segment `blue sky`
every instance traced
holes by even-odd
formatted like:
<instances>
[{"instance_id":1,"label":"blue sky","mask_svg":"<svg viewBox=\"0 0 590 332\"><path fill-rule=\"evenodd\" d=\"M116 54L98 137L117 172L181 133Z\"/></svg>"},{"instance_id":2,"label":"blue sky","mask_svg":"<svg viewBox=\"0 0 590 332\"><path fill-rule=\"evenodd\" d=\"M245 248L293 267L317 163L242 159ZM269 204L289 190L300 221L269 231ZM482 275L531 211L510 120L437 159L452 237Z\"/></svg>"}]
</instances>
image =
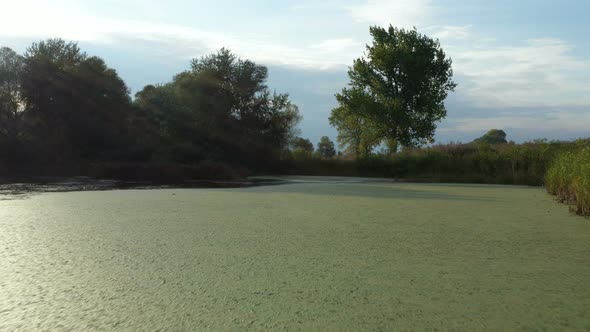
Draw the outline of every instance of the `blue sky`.
<instances>
[{"instance_id":1,"label":"blue sky","mask_svg":"<svg viewBox=\"0 0 590 332\"><path fill-rule=\"evenodd\" d=\"M420 32L439 38L443 47L454 62L455 80L459 85L447 100L448 117L440 124L436 137L438 142L469 141L491 128L504 129L512 140L520 141L538 138L567 139L590 136L590 38L590 21L585 18L590 10L590 1L509 0L440 0L372 0L276 1L266 0L234 1L126 0L80 1L64 0L42 1L22 0L16 1L2 0L3 17L0 21L0 44L22 52L32 42L49 37L58 37L79 42L81 47L90 54L103 57L136 92L147 84L168 82L175 73L187 68L191 58L210 53L225 45L240 56L268 66L270 71L269 86L279 92L288 92L301 109L304 119L301 125L302 135L316 142L325 134L335 139L336 131L328 125L329 112L335 105L334 95L347 84L346 70L354 59L363 55L364 45L370 41L368 30L370 25L417 27Z\"/></svg>"}]
</instances>

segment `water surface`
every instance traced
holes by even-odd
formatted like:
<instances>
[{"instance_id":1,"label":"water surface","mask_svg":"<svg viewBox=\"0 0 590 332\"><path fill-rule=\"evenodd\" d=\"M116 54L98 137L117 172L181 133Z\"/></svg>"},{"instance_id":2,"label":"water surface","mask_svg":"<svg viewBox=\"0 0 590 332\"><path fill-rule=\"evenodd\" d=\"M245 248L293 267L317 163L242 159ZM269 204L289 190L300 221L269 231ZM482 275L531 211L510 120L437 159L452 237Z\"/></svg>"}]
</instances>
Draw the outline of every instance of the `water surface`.
<instances>
[{"instance_id":1,"label":"water surface","mask_svg":"<svg viewBox=\"0 0 590 332\"><path fill-rule=\"evenodd\" d=\"M590 330L590 221L573 215L538 188L506 186L438 185L316 179L305 183L234 189L182 189L102 191L6 195L0 197L0 330L291 330L383 330L388 329L499 330L514 329L537 330Z\"/></svg>"}]
</instances>

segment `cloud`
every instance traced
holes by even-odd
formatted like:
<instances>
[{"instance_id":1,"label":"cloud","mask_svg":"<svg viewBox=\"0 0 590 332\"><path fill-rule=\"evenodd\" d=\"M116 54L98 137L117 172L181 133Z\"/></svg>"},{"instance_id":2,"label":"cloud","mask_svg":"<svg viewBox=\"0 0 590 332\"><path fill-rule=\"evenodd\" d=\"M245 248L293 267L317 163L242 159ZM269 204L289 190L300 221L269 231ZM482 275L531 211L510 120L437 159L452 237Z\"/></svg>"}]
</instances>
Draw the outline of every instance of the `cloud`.
<instances>
[{"instance_id":1,"label":"cloud","mask_svg":"<svg viewBox=\"0 0 590 332\"><path fill-rule=\"evenodd\" d=\"M351 0L301 1L272 17L297 27L295 35L274 34L258 29L255 34L249 34L246 29L229 29L222 24L201 28L197 25L168 24L145 17L157 17L164 3L154 0L147 0L151 5L143 5L144 1L137 0L127 1L123 4L118 1L94 2L95 6L117 6L118 12L111 15L103 8L104 17L92 11L88 5L91 1L60 0L48 1L20 0L3 3L3 16L0 22L0 36L3 42L20 39L28 41L51 37L60 37L89 44L94 48L105 48L142 57L140 63L146 63L146 59L168 62L181 63L187 59L212 52L224 46L241 56L271 66L280 66L294 72L308 71L323 75L327 74L326 70L345 74L345 67L364 52L363 44L368 41L367 24L390 25L408 28L415 26L421 31L440 39L447 54L453 58L455 77L459 85L452 97L461 103L449 107L449 117L440 131L449 133L484 131L491 128L509 126L529 130L587 130L582 126L590 122L590 61L576 54L575 46L568 41L552 38L532 39L508 43L494 36L478 34L477 26L446 15L429 0ZM291 80L285 84L284 91L295 90L302 82L333 101L333 93L346 84L345 77L332 83ZM317 30L314 21L303 21L304 14L320 12L322 29ZM298 94L302 104L311 98L309 91ZM137 12L127 15L136 7ZM310 103L309 108L318 107Z\"/></svg>"},{"instance_id":2,"label":"cloud","mask_svg":"<svg viewBox=\"0 0 590 332\"><path fill-rule=\"evenodd\" d=\"M42 2L24 0L10 4L8 10L14 14L0 20L0 36L32 38L37 39L55 37L98 44L113 44L124 48L134 39L133 45L137 46L142 43L151 46L152 51L163 56L172 56L180 58L190 58L217 50L222 47L227 47L241 56L267 64L284 65L307 69L323 69L341 68L352 62L353 58L362 54L363 49L362 44L348 38L327 39L315 44L294 46L281 43L263 36L255 35L223 33L174 24L154 23L145 21L109 18L90 15L72 2L66 13L55 8L64 8L70 1L61 1L57 4L48 5ZM31 13L27 20L22 19Z\"/></svg>"},{"instance_id":3,"label":"cloud","mask_svg":"<svg viewBox=\"0 0 590 332\"><path fill-rule=\"evenodd\" d=\"M570 109L540 109L534 112L525 112L525 115L518 111L511 113L507 112L503 112L492 117L470 117L452 120L447 124L446 128L441 129L442 132L448 131L461 132L484 132L492 128L511 129L532 129L539 131L561 130L565 132L572 131L576 131L581 132L588 131L587 124L590 123L590 112L582 110Z\"/></svg>"},{"instance_id":4,"label":"cloud","mask_svg":"<svg viewBox=\"0 0 590 332\"><path fill-rule=\"evenodd\" d=\"M431 4L431 0L365 0L362 4L347 6L349 14L358 22L382 25L383 26L393 25L399 27L411 28L415 26L418 27L428 22L434 14L434 8Z\"/></svg>"},{"instance_id":5,"label":"cloud","mask_svg":"<svg viewBox=\"0 0 590 332\"><path fill-rule=\"evenodd\" d=\"M464 26L447 26L437 27L437 31L433 34L433 37L438 38L444 40L463 40L471 36L471 31L472 25L466 25Z\"/></svg>"},{"instance_id":6,"label":"cloud","mask_svg":"<svg viewBox=\"0 0 590 332\"><path fill-rule=\"evenodd\" d=\"M489 108L524 107L590 106L590 61L576 57L572 53L574 47L565 41L557 39L531 39L518 46L504 46L490 45L483 47L458 51L451 54L453 58L455 71L461 80L458 90L462 96L478 107Z\"/></svg>"},{"instance_id":7,"label":"cloud","mask_svg":"<svg viewBox=\"0 0 590 332\"><path fill-rule=\"evenodd\" d=\"M320 43L310 46L313 48L325 52L336 52L348 50L353 49L358 49L362 49L362 43L357 42L350 38L340 38L338 39L329 39L325 40Z\"/></svg>"},{"instance_id":8,"label":"cloud","mask_svg":"<svg viewBox=\"0 0 590 332\"><path fill-rule=\"evenodd\" d=\"M0 35L7 39L17 37L37 40L45 38L57 37L76 41L121 48L136 47L151 50L152 55L163 57L167 56L186 59L212 52L222 47L227 47L239 55L265 64L280 65L306 69L324 70L345 68L364 53L364 42L348 37L329 37L317 40L319 36L310 35L302 40L278 39L262 34L248 34L243 31L222 32L222 27L202 29L191 26L162 23L158 21L104 17L92 12L89 3L67 0L56 0L50 2L31 0L22 0L7 3L3 8L7 14L0 22ZM401 0L395 1L371 0L355 6L348 6L337 1L328 3L332 11L340 12L348 11L359 19L375 20L377 13L384 14L398 23L403 19L413 21L429 10L429 0ZM326 3L305 2L292 8L296 10L309 10L320 5L326 7ZM147 10L152 11L159 7L153 4L141 7L140 11ZM107 6L114 6L116 1L108 0ZM140 5L139 1L134 0L131 4ZM126 9L131 5L125 2Z\"/></svg>"},{"instance_id":9,"label":"cloud","mask_svg":"<svg viewBox=\"0 0 590 332\"><path fill-rule=\"evenodd\" d=\"M582 137L588 137L590 133L586 124L590 122L590 113L587 107L527 108L513 108L501 110L481 109L474 109L466 105L467 110L460 112L461 114L454 114L453 110L449 110L449 116L437 130L437 141L442 142L457 141L468 142L480 136L491 129L501 129L507 132L509 140L520 142L539 138L558 139L574 139Z\"/></svg>"}]
</instances>

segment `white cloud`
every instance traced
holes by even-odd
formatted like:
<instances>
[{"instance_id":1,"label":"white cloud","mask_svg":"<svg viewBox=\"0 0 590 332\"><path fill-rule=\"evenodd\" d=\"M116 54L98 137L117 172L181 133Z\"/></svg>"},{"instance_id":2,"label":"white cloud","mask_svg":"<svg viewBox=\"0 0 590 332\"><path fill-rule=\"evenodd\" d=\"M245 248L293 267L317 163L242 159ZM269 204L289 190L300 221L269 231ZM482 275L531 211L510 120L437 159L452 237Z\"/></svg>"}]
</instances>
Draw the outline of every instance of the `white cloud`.
<instances>
[{"instance_id":1,"label":"white cloud","mask_svg":"<svg viewBox=\"0 0 590 332\"><path fill-rule=\"evenodd\" d=\"M33 38L37 39L55 37L84 42L118 44L122 47L131 40L154 45L153 52L163 55L190 58L225 47L229 48L240 56L252 59L262 63L292 66L309 69L327 69L344 66L352 62L353 57L361 55L363 50L362 44L348 38L328 39L312 45L291 46L257 35L253 37L239 32L235 34L222 33L185 26L134 20L125 20L101 17L88 14L81 8L76 6L75 2L63 0L50 4L28 0L17 2L11 2L7 9L12 14L0 21L0 36ZM22 20L26 13L32 13L26 20Z\"/></svg>"},{"instance_id":2,"label":"white cloud","mask_svg":"<svg viewBox=\"0 0 590 332\"><path fill-rule=\"evenodd\" d=\"M471 35L471 31L472 25L466 25L464 26L444 26L437 29L433 36L442 40L462 40L467 38Z\"/></svg>"},{"instance_id":3,"label":"white cloud","mask_svg":"<svg viewBox=\"0 0 590 332\"><path fill-rule=\"evenodd\" d=\"M362 48L363 45L350 38L342 38L338 39L329 39L325 40L320 43L310 46L315 49L326 52L336 52L348 50L353 49L357 50Z\"/></svg>"},{"instance_id":4,"label":"white cloud","mask_svg":"<svg viewBox=\"0 0 590 332\"><path fill-rule=\"evenodd\" d=\"M557 39L534 39L526 41L524 45L508 47L504 46L490 45L484 48L457 51L451 54L453 58L455 71L462 79L462 83L458 88L459 93L477 106L487 108L518 107L546 107L590 105L590 61L576 57L572 53L572 46L567 42Z\"/></svg>"},{"instance_id":5,"label":"white cloud","mask_svg":"<svg viewBox=\"0 0 590 332\"><path fill-rule=\"evenodd\" d=\"M440 129L441 132L483 132L493 128L510 129L527 129L534 130L538 132L558 130L568 131L587 132L590 121L590 112L563 109L559 110L544 110L540 109L534 114L530 114L522 115L517 112L513 114L502 114L494 117L480 118L474 117L458 119L453 121L445 128Z\"/></svg>"},{"instance_id":6,"label":"white cloud","mask_svg":"<svg viewBox=\"0 0 590 332\"><path fill-rule=\"evenodd\" d=\"M431 4L431 0L366 0L361 4L353 5L347 7L349 13L356 21L387 26L390 24L397 27L413 28L414 26L419 27L427 22L434 13L434 8Z\"/></svg>"}]
</instances>

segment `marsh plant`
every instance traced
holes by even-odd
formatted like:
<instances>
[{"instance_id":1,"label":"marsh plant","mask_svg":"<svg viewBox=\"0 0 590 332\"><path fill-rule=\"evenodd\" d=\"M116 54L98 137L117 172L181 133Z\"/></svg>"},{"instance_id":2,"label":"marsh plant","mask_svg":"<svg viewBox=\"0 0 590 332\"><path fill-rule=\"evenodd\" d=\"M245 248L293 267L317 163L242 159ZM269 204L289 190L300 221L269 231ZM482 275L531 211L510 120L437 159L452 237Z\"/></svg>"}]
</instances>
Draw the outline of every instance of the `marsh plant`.
<instances>
[{"instance_id":1,"label":"marsh plant","mask_svg":"<svg viewBox=\"0 0 590 332\"><path fill-rule=\"evenodd\" d=\"M575 143L575 148L559 153L553 161L547 172L545 179L547 191L552 194L557 196L558 200L567 203L572 204L572 208L580 215L590 216L590 140L581 140Z\"/></svg>"},{"instance_id":2,"label":"marsh plant","mask_svg":"<svg viewBox=\"0 0 590 332\"><path fill-rule=\"evenodd\" d=\"M539 140L519 144L512 143L500 144L491 144L474 142L466 144L454 143L421 148L407 148L397 153L374 153L364 158L357 159L351 156L328 159L313 158L294 154L284 160L284 166L278 171L311 175L335 175L386 177L418 182L447 182L470 183L508 184L540 186L544 184L546 172L554 157L561 152L575 149L580 143Z\"/></svg>"}]
</instances>

